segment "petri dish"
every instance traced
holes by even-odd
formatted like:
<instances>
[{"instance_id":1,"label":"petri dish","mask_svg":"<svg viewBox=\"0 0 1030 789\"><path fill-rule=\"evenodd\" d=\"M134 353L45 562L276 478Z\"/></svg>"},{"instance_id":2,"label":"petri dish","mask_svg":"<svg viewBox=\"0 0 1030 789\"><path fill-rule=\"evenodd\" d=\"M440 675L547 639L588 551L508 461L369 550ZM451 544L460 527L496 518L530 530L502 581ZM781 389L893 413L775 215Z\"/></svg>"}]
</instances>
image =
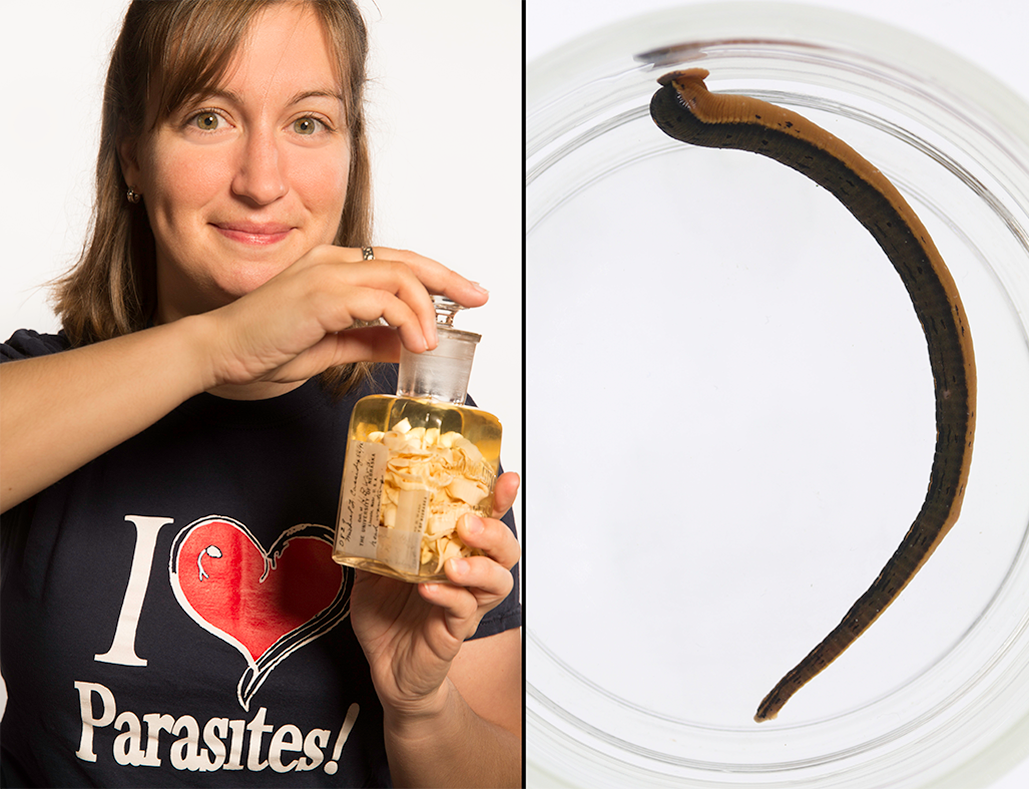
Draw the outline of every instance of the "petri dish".
<instances>
[{"instance_id":1,"label":"petri dish","mask_svg":"<svg viewBox=\"0 0 1030 789\"><path fill-rule=\"evenodd\" d=\"M527 498L526 671L527 784L536 787L984 787L1027 754L1028 298L1028 104L977 67L907 32L847 13L802 6L719 2L674 8L591 34L530 63L526 73L526 454L533 490ZM876 244L832 196L784 166L753 154L688 147L659 133L647 113L658 75L695 65L709 70L708 89L750 94L797 110L850 144L891 178L924 222L957 281L975 343L978 393L976 445L962 516L905 592L857 642L765 724L752 722L759 701L841 618L891 556L923 502L935 443L934 396L925 338L900 279Z\"/></svg>"}]
</instances>

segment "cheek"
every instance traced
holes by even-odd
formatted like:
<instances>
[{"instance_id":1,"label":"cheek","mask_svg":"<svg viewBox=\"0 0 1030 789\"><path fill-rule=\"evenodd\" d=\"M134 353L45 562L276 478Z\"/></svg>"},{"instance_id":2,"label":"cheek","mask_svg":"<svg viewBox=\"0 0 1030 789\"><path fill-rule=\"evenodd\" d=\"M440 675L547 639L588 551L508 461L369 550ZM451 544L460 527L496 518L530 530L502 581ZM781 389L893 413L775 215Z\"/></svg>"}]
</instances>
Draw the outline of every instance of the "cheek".
<instances>
[{"instance_id":1,"label":"cheek","mask_svg":"<svg viewBox=\"0 0 1030 789\"><path fill-rule=\"evenodd\" d=\"M332 220L338 222L347 195L349 168L349 157L301 158L291 166L292 185L304 203L311 212Z\"/></svg>"},{"instance_id":2,"label":"cheek","mask_svg":"<svg viewBox=\"0 0 1030 789\"><path fill-rule=\"evenodd\" d=\"M206 204L225 187L231 172L224 158L205 151L178 152L173 149L155 157L151 163L153 176L150 193L146 195L150 209L155 212L160 222L171 224L181 221L184 213L192 209Z\"/></svg>"}]
</instances>

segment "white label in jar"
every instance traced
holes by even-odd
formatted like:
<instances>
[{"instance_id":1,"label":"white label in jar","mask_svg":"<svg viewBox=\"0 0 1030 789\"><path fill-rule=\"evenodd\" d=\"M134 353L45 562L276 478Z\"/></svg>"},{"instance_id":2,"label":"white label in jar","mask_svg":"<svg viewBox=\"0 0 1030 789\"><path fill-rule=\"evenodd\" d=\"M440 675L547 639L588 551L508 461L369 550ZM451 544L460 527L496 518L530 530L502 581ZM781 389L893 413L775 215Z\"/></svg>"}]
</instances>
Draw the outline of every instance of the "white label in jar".
<instances>
[{"instance_id":1,"label":"white label in jar","mask_svg":"<svg viewBox=\"0 0 1030 789\"><path fill-rule=\"evenodd\" d=\"M390 451L380 443L353 441L348 441L339 509L336 550L351 556L372 559L377 558L377 546L379 539L380 510L385 467Z\"/></svg>"},{"instance_id":2,"label":"white label in jar","mask_svg":"<svg viewBox=\"0 0 1030 789\"><path fill-rule=\"evenodd\" d=\"M378 558L398 570L418 575L421 563L421 545L427 522L430 492L424 488L399 491L395 525L391 528L381 529L379 533Z\"/></svg>"}]
</instances>

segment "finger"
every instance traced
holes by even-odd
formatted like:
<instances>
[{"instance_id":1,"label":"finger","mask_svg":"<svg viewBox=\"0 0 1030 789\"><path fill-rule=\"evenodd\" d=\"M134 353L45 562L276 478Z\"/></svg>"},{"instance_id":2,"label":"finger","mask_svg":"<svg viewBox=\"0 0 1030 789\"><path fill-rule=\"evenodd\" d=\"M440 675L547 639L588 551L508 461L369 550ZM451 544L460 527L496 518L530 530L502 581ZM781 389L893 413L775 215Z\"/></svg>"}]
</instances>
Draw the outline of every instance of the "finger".
<instances>
[{"instance_id":1,"label":"finger","mask_svg":"<svg viewBox=\"0 0 1030 789\"><path fill-rule=\"evenodd\" d=\"M387 326L355 327L330 336L325 339L332 342L334 355L337 360L330 366L356 362L383 362L396 363L400 356L401 342L397 331Z\"/></svg>"},{"instance_id":2,"label":"finger","mask_svg":"<svg viewBox=\"0 0 1030 789\"><path fill-rule=\"evenodd\" d=\"M479 284L466 278L435 260L410 251L377 247L375 250L376 258L399 261L409 266L429 291L444 295L465 307L475 307L484 305L489 297L489 292Z\"/></svg>"},{"instance_id":3,"label":"finger","mask_svg":"<svg viewBox=\"0 0 1030 789\"><path fill-rule=\"evenodd\" d=\"M396 329L403 346L414 353L420 353L431 347L430 340L435 343L435 318L429 323L430 319L417 313L424 312L424 308L399 297L390 291L372 286L352 286L343 290L338 296L330 293L321 294L321 298L338 299L337 303L328 307L333 317L324 324L324 329L332 333L341 332L351 328L355 321L374 322L381 319Z\"/></svg>"},{"instance_id":4,"label":"finger","mask_svg":"<svg viewBox=\"0 0 1030 789\"><path fill-rule=\"evenodd\" d=\"M426 602L444 609L447 628L451 635L460 642L474 633L480 619L480 603L472 591L459 585L437 582L418 584L418 592Z\"/></svg>"},{"instance_id":5,"label":"finger","mask_svg":"<svg viewBox=\"0 0 1030 789\"><path fill-rule=\"evenodd\" d=\"M481 606L492 607L503 599L511 592L514 582L509 568L487 556L473 556L465 558L452 558L445 563L444 569L449 581L453 584L473 590Z\"/></svg>"},{"instance_id":6,"label":"finger","mask_svg":"<svg viewBox=\"0 0 1030 789\"><path fill-rule=\"evenodd\" d=\"M482 518L472 513L467 513L460 518L457 524L457 534L470 547L479 549L488 557L509 570L516 564L520 556L520 547L515 536L504 522L492 518Z\"/></svg>"},{"instance_id":7,"label":"finger","mask_svg":"<svg viewBox=\"0 0 1030 789\"><path fill-rule=\"evenodd\" d=\"M317 247L296 263L230 307L260 324L257 331L245 331L247 337L261 334L261 330L269 324L270 317L280 316L279 323L293 329L293 334L278 350L293 355L309 348L325 336L351 328L357 320L372 323L381 320L397 329L405 347L418 354L436 343L434 309L428 292L409 267L399 262L349 261L346 250L335 247ZM268 314L280 304L295 304L284 319L281 312Z\"/></svg>"},{"instance_id":8,"label":"finger","mask_svg":"<svg viewBox=\"0 0 1030 789\"><path fill-rule=\"evenodd\" d=\"M514 503L521 483L519 475L514 472L505 472L499 476L495 483L493 509L493 515L498 518L503 516L511 507Z\"/></svg>"},{"instance_id":9,"label":"finger","mask_svg":"<svg viewBox=\"0 0 1030 789\"><path fill-rule=\"evenodd\" d=\"M389 300L375 299L360 304L354 301L363 290L367 299L379 292L394 297L409 309L425 341L411 343L404 337L406 347L416 353L437 345L435 312L429 292L413 270L405 263L391 260L351 261L339 256L345 251L333 248L332 253L323 253L322 257L329 266L333 280L332 290L341 305L354 303L355 307L365 309L358 317L362 320L371 321L381 317L389 323L400 328L407 328L408 312L399 310L395 305L393 315L386 312ZM337 265L342 261L347 262L346 266Z\"/></svg>"},{"instance_id":10,"label":"finger","mask_svg":"<svg viewBox=\"0 0 1030 789\"><path fill-rule=\"evenodd\" d=\"M334 366L363 362L397 362L400 354L401 343L397 330L386 326L370 326L350 329L327 335L318 343L277 371L277 376L287 380L303 380Z\"/></svg>"}]
</instances>

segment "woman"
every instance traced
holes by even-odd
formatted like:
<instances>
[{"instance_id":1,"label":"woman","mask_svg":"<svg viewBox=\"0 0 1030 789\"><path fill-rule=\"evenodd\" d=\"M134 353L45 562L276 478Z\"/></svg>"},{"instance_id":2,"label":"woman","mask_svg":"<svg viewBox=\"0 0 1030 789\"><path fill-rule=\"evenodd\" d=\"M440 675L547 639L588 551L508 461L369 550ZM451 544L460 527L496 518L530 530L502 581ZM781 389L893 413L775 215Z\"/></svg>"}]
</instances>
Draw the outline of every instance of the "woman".
<instances>
[{"instance_id":1,"label":"woman","mask_svg":"<svg viewBox=\"0 0 1030 789\"><path fill-rule=\"evenodd\" d=\"M494 518L467 518L459 527L463 538L486 555L447 564L451 584L406 585L330 565L323 525L333 523L346 421L357 397L391 388L390 372L367 363L395 360L401 344L416 353L435 346L430 290L475 307L487 301L482 289L434 261L402 251L369 247L369 176L362 103L366 31L354 7L343 2L133 3L109 69L98 171L96 226L79 266L58 290L64 337L17 334L3 349L2 449L4 529L3 670L10 694L2 729L5 769L39 785L508 785L520 782L521 667L514 571L519 549L510 526ZM511 506L519 480L509 473L497 480L498 517Z\"/></svg>"}]
</instances>

